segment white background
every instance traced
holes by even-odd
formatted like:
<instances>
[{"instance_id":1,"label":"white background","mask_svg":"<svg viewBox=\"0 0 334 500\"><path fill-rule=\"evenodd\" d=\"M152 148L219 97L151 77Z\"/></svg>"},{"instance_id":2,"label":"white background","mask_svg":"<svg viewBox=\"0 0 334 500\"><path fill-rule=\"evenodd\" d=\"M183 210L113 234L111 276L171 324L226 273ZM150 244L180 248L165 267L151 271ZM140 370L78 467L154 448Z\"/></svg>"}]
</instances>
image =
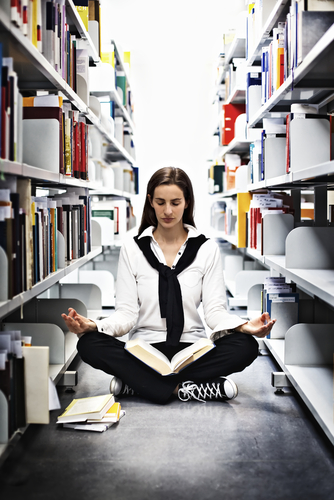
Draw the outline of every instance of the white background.
<instances>
[{"instance_id":1,"label":"white background","mask_svg":"<svg viewBox=\"0 0 334 500\"><path fill-rule=\"evenodd\" d=\"M207 192L207 171L218 139L212 136L215 124L213 119L217 114L217 107L212 105L215 92L215 73L219 54L223 49L223 33L230 27L235 27L237 13L246 9L245 0L209 0L198 2L191 0L101 0L102 12L102 44L113 39L126 51L131 51L131 67L130 80L135 100L136 152L140 178L140 195L134 203L135 215L140 219L148 179L159 167L172 166L183 168L192 179L195 195L195 219L197 227L204 232L208 228L211 199Z\"/></svg>"}]
</instances>

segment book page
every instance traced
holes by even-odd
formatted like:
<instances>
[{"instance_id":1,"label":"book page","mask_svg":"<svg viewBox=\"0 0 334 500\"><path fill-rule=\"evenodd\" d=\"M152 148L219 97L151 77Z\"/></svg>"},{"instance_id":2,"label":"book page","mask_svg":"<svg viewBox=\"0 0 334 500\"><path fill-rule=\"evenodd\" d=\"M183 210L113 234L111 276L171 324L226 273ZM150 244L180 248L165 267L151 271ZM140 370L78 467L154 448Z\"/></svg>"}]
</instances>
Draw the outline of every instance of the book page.
<instances>
[{"instance_id":1,"label":"book page","mask_svg":"<svg viewBox=\"0 0 334 500\"><path fill-rule=\"evenodd\" d=\"M104 395L99 397L85 398L76 400L74 405L67 411L65 413L66 416L91 413L99 412L103 409L110 397Z\"/></svg>"},{"instance_id":2,"label":"book page","mask_svg":"<svg viewBox=\"0 0 334 500\"><path fill-rule=\"evenodd\" d=\"M174 372L179 371L180 365L186 363L184 362L188 360L194 356L194 354L198 352L207 347L211 350L214 345L210 339L206 338L202 338L196 342L192 345L187 347L178 353L172 358L171 362L172 368ZM204 354L209 349L205 349ZM201 356L197 356L196 359Z\"/></svg>"},{"instance_id":3,"label":"book page","mask_svg":"<svg viewBox=\"0 0 334 500\"><path fill-rule=\"evenodd\" d=\"M140 339L136 339L126 342L125 349L129 351L133 355L163 375L169 374L172 372L171 365L167 357L162 353L151 345L144 341Z\"/></svg>"}]
</instances>

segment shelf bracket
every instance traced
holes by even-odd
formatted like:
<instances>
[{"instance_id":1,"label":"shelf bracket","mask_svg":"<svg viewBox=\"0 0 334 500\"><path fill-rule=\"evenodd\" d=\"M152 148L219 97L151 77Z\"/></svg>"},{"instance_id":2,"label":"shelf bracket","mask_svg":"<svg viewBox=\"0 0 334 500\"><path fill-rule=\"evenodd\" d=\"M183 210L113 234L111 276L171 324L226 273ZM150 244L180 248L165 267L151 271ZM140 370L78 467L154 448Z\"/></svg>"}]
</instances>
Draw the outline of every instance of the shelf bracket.
<instances>
[{"instance_id":1,"label":"shelf bracket","mask_svg":"<svg viewBox=\"0 0 334 500\"><path fill-rule=\"evenodd\" d=\"M66 386L68 391L78 384L78 372L76 371L66 371L62 376L58 383L57 382L57 386Z\"/></svg>"},{"instance_id":2,"label":"shelf bracket","mask_svg":"<svg viewBox=\"0 0 334 500\"><path fill-rule=\"evenodd\" d=\"M271 375L271 382L272 386L276 388L275 394L282 394L284 393L283 388L286 387L291 387L292 384L290 382L284 372L272 372Z\"/></svg>"}]
</instances>

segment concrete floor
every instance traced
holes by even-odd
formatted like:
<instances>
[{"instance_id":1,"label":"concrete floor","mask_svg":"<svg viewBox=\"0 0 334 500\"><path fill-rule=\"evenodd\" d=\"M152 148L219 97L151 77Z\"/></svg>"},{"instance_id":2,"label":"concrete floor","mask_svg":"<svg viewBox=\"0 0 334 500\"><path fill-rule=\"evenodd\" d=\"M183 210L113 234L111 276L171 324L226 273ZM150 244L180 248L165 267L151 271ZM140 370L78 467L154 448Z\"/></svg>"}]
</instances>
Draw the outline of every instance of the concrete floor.
<instances>
[{"instance_id":1,"label":"concrete floor","mask_svg":"<svg viewBox=\"0 0 334 500\"><path fill-rule=\"evenodd\" d=\"M230 403L200 402L183 403L175 399L164 407L152 404L137 397L122 399L122 408L126 410L126 416L104 433L81 432L63 428L55 424L57 417L73 398L108 393L110 377L79 362L79 382L74 395L59 389L62 410L52 412L50 425L29 427L0 469L0 500L62 500L73 499L161 500L166 499L283 500L334 500L334 449L293 390L286 390L283 396L275 395L270 383L270 372L279 370L269 355L260 357L243 372L232 376L239 387L239 397Z\"/></svg>"}]
</instances>

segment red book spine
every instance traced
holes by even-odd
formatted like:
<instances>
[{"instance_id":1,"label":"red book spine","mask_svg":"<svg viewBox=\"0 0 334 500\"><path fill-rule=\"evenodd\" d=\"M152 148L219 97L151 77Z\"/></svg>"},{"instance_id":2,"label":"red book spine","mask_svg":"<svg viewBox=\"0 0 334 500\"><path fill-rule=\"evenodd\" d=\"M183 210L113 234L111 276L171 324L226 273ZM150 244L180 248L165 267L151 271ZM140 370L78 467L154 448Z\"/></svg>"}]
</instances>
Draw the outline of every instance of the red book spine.
<instances>
[{"instance_id":1,"label":"red book spine","mask_svg":"<svg viewBox=\"0 0 334 500\"><path fill-rule=\"evenodd\" d=\"M286 173L289 173L290 171L290 141L289 137L290 119L290 114L287 114L286 119Z\"/></svg>"},{"instance_id":2,"label":"red book spine","mask_svg":"<svg viewBox=\"0 0 334 500\"><path fill-rule=\"evenodd\" d=\"M81 153L80 172L81 176L80 174L81 179L85 179L86 159L86 127L84 122L80 122L81 136Z\"/></svg>"}]
</instances>

